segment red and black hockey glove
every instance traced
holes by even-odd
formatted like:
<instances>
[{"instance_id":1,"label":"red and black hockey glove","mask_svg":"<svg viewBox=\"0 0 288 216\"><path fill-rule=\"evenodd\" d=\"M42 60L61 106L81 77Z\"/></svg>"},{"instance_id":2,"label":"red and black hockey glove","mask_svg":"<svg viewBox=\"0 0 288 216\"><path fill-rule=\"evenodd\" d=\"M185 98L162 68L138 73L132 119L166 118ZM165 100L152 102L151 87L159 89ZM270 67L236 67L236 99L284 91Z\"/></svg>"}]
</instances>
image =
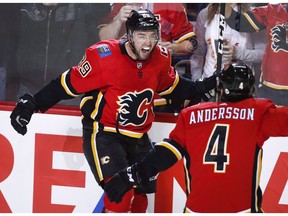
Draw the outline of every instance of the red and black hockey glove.
<instances>
[{"instance_id":1,"label":"red and black hockey glove","mask_svg":"<svg viewBox=\"0 0 288 216\"><path fill-rule=\"evenodd\" d=\"M25 94L21 97L20 97L15 107L10 116L11 122L11 124L15 130L19 133L23 135L25 135L27 131L27 126L25 126L29 123L33 113L37 112L38 110L36 101L32 95L28 94Z\"/></svg>"},{"instance_id":2,"label":"red and black hockey glove","mask_svg":"<svg viewBox=\"0 0 288 216\"><path fill-rule=\"evenodd\" d=\"M104 186L104 190L107 194L108 198L111 202L119 203L122 199L126 192L141 185L141 178L140 180L137 164L135 164L122 170L115 174Z\"/></svg>"}]
</instances>

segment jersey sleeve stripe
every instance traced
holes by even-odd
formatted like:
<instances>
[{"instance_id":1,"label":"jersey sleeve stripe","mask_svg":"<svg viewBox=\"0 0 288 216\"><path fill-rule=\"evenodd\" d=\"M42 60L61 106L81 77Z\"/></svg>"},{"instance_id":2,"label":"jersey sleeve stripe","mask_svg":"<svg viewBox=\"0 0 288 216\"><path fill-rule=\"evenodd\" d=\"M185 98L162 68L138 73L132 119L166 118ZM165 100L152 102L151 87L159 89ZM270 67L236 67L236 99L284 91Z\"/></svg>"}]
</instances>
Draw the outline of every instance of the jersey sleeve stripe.
<instances>
[{"instance_id":1,"label":"jersey sleeve stripe","mask_svg":"<svg viewBox=\"0 0 288 216\"><path fill-rule=\"evenodd\" d=\"M67 94L73 97L77 97L79 95L75 92L74 94L72 88L72 87L69 81L68 82L69 78L69 71L71 70L68 70L64 72L61 76L61 84Z\"/></svg>"},{"instance_id":2,"label":"jersey sleeve stripe","mask_svg":"<svg viewBox=\"0 0 288 216\"><path fill-rule=\"evenodd\" d=\"M178 149L170 143L169 142L161 141L163 142L156 143L155 146L162 146L168 149L175 155L178 160L182 159L182 155Z\"/></svg>"},{"instance_id":3,"label":"jersey sleeve stripe","mask_svg":"<svg viewBox=\"0 0 288 216\"><path fill-rule=\"evenodd\" d=\"M279 90L288 90L288 87L284 85L278 85L267 81L263 80L263 85L265 85L271 88Z\"/></svg>"},{"instance_id":4,"label":"jersey sleeve stripe","mask_svg":"<svg viewBox=\"0 0 288 216\"><path fill-rule=\"evenodd\" d=\"M253 20L249 15L248 13L243 13L243 15L247 20L249 23L257 32L261 30L260 29L256 23L256 19L254 22Z\"/></svg>"},{"instance_id":5,"label":"jersey sleeve stripe","mask_svg":"<svg viewBox=\"0 0 288 216\"><path fill-rule=\"evenodd\" d=\"M181 42L190 38L194 36L196 36L194 32L190 32L182 36L177 40L175 42L176 44L181 43Z\"/></svg>"},{"instance_id":6,"label":"jersey sleeve stripe","mask_svg":"<svg viewBox=\"0 0 288 216\"><path fill-rule=\"evenodd\" d=\"M179 82L180 78L179 77L179 73L178 75L177 71L175 71L176 75L175 74L175 79L172 85L172 87L171 85L168 89L161 92L159 92L160 97L161 96L169 94L172 92L173 92L173 91Z\"/></svg>"}]
</instances>

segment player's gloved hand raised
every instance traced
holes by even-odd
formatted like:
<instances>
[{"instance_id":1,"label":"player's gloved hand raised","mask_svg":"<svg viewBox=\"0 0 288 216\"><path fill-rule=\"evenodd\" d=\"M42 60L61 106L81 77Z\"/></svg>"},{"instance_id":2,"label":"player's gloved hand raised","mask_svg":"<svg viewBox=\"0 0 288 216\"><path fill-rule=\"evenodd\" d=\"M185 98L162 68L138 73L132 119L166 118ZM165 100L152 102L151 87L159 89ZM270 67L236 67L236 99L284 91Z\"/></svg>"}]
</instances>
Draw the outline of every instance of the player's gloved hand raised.
<instances>
[{"instance_id":1,"label":"player's gloved hand raised","mask_svg":"<svg viewBox=\"0 0 288 216\"><path fill-rule=\"evenodd\" d=\"M204 102L210 101L209 100L213 97L215 97L215 89L213 89L205 93L201 94L201 97Z\"/></svg>"},{"instance_id":2,"label":"player's gloved hand raised","mask_svg":"<svg viewBox=\"0 0 288 216\"><path fill-rule=\"evenodd\" d=\"M122 199L126 192L133 188L135 188L141 185L141 179L139 178L139 174L137 164L135 164L122 170L115 174L104 186L104 190L107 194L108 198L111 202L119 203Z\"/></svg>"},{"instance_id":3,"label":"player's gloved hand raised","mask_svg":"<svg viewBox=\"0 0 288 216\"><path fill-rule=\"evenodd\" d=\"M207 101L209 101L213 96L213 92L216 87L216 80L217 76L215 72L212 76L205 78L202 80L196 81L196 88L198 93L202 100Z\"/></svg>"},{"instance_id":4,"label":"player's gloved hand raised","mask_svg":"<svg viewBox=\"0 0 288 216\"><path fill-rule=\"evenodd\" d=\"M23 135L25 135L27 131L27 127L26 126L29 122L31 118L33 113L38 111L37 104L35 99L32 95L28 94L24 94L23 96L19 98L15 107L10 116L11 122L11 124L15 130L19 133Z\"/></svg>"},{"instance_id":5,"label":"player's gloved hand raised","mask_svg":"<svg viewBox=\"0 0 288 216\"><path fill-rule=\"evenodd\" d=\"M199 85L199 87L198 91L203 92L201 93L206 93L210 91L211 90L216 88L216 82L217 76L215 71L212 76L204 78L202 84L204 85Z\"/></svg>"}]
</instances>

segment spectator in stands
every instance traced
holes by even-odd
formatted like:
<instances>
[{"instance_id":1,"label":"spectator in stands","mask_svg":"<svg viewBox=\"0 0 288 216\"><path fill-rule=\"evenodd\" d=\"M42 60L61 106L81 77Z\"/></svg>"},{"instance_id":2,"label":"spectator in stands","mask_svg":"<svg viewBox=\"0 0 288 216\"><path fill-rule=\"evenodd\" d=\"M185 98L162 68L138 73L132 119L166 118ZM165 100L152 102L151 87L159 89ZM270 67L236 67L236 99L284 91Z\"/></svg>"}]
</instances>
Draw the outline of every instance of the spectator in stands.
<instances>
[{"instance_id":1,"label":"spectator in stands","mask_svg":"<svg viewBox=\"0 0 288 216\"><path fill-rule=\"evenodd\" d=\"M186 6L185 6L188 18L189 21L192 22L196 22L199 12L206 7L210 3L185 3Z\"/></svg>"},{"instance_id":2,"label":"spectator in stands","mask_svg":"<svg viewBox=\"0 0 288 216\"><path fill-rule=\"evenodd\" d=\"M197 50L195 52L191 57L191 74L192 80L202 79L208 77L212 75L216 69L217 63L217 55L219 32L219 19L220 3L212 3L200 12L197 18L195 29L196 34L199 45ZM252 40L252 35L248 33L241 33L231 28L225 23L224 32L224 43L222 61L222 67L229 64L233 61L238 61L244 62L251 67L253 63L261 62L263 57L264 52L264 48L256 44L256 42ZM241 11L246 11L250 9L250 4L241 4ZM228 7L229 3L225 5Z\"/></svg>"},{"instance_id":3,"label":"spectator in stands","mask_svg":"<svg viewBox=\"0 0 288 216\"><path fill-rule=\"evenodd\" d=\"M16 45L18 41L19 33L18 23L20 22L20 4L2 3L0 5L0 100L6 100L6 91L7 73L9 79L16 80L17 76L12 78L11 75L17 73L16 66L16 57L15 55ZM7 92L11 91L16 88L8 89ZM17 94L14 92L15 96ZM7 81L10 82L10 80Z\"/></svg>"},{"instance_id":4,"label":"spectator in stands","mask_svg":"<svg viewBox=\"0 0 288 216\"><path fill-rule=\"evenodd\" d=\"M20 34L19 42L17 46L17 65L20 84L19 95L27 92L33 94L39 89L51 81L55 76L72 66L78 64L86 47L91 45L99 41L97 25L99 25L98 20L108 13L109 4L85 4L63 3L26 3L21 5L21 22L19 22ZM78 105L80 101L72 100L73 101L60 103L67 105ZM8 95L7 99L15 101L18 95ZM7 74L11 76L17 77L15 74ZM13 83L9 82L8 86Z\"/></svg>"},{"instance_id":5,"label":"spectator in stands","mask_svg":"<svg viewBox=\"0 0 288 216\"><path fill-rule=\"evenodd\" d=\"M258 96L258 87L261 83L261 67L267 43L267 39L266 35L265 30L261 30L261 31L252 33L252 40L254 45L254 49L259 51L261 52L262 50L263 54L262 59L259 61L252 62L252 66L251 68L254 73L255 77L255 86L257 87L256 94L257 98Z\"/></svg>"},{"instance_id":6,"label":"spectator in stands","mask_svg":"<svg viewBox=\"0 0 288 216\"><path fill-rule=\"evenodd\" d=\"M286 70L288 66L288 16L288 8L287 4L269 4L264 7L257 7L250 11L246 12L240 14L240 25L239 32L257 32L264 29L266 30L267 44L265 51L264 58L262 62L262 76L261 85L258 91L258 97L268 97L275 103L279 105L288 105L288 77L286 73ZM235 24L235 17L239 14L230 7L227 10L226 19L228 24L234 29Z\"/></svg>"}]
</instances>

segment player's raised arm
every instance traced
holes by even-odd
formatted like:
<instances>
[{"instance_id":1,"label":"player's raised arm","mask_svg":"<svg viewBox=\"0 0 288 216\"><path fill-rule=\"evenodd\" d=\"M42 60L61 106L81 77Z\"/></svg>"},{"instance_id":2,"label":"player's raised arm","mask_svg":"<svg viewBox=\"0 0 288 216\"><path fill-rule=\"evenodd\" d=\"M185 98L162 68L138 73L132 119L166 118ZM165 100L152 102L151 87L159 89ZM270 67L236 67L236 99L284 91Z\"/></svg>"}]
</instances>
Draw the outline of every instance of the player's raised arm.
<instances>
[{"instance_id":1,"label":"player's raised arm","mask_svg":"<svg viewBox=\"0 0 288 216\"><path fill-rule=\"evenodd\" d=\"M21 134L25 135L27 131L27 126L29 123L33 114L39 111L44 112L63 99L71 99L79 95L74 96L67 94L61 84L61 75L59 77L52 81L46 86L37 93L33 95L27 93L20 97L17 103L10 116L11 124L16 131Z\"/></svg>"}]
</instances>

